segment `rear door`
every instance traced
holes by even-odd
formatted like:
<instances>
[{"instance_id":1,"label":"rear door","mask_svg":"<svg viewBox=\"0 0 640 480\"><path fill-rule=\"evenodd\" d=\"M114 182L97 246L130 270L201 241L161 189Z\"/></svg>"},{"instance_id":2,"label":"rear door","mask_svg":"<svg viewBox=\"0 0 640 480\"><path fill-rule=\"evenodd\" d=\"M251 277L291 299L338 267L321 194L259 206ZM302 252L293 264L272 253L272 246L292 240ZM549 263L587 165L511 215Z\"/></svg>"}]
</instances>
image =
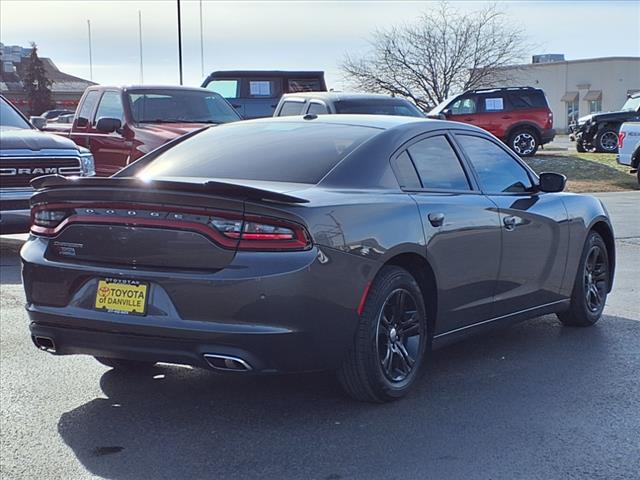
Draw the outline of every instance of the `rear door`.
<instances>
[{"instance_id":1,"label":"rear door","mask_svg":"<svg viewBox=\"0 0 640 480\"><path fill-rule=\"evenodd\" d=\"M513 116L509 111L508 100L502 92L484 93L478 97L478 112L476 125L488 131L499 138L505 140L506 133L508 128L513 121Z\"/></svg>"},{"instance_id":2,"label":"rear door","mask_svg":"<svg viewBox=\"0 0 640 480\"><path fill-rule=\"evenodd\" d=\"M418 204L427 241L427 256L439 281L438 290L438 322L435 333L439 334L491 318L492 304L498 274L501 235L499 215L494 204L479 192L462 162L450 135L443 131L420 136L408 143L392 160L393 168L404 190L409 191Z\"/></svg>"},{"instance_id":3,"label":"rear door","mask_svg":"<svg viewBox=\"0 0 640 480\"><path fill-rule=\"evenodd\" d=\"M90 125L89 129L91 133L90 140L90 148L94 157L97 175L102 176L109 176L115 173L128 164L133 142L123 136L123 127L116 132L106 133L97 130L96 126L99 118L115 118L120 120L122 127L125 125L125 118L122 101L122 95L120 91L116 90L106 90L101 97L93 120Z\"/></svg>"},{"instance_id":4,"label":"rear door","mask_svg":"<svg viewBox=\"0 0 640 480\"><path fill-rule=\"evenodd\" d=\"M283 92L282 78L274 78L251 77L246 79L243 88L243 94L244 114L245 118L253 118L273 116L274 111Z\"/></svg>"},{"instance_id":5,"label":"rear door","mask_svg":"<svg viewBox=\"0 0 640 480\"><path fill-rule=\"evenodd\" d=\"M502 231L500 267L494 306L494 316L497 317L558 301L562 298L560 294L569 244L568 217L560 194L538 192L533 188L534 179L528 170L515 155L497 141L480 133L456 131L455 138L473 169L476 180L483 192L495 205L499 213Z\"/></svg>"}]
</instances>

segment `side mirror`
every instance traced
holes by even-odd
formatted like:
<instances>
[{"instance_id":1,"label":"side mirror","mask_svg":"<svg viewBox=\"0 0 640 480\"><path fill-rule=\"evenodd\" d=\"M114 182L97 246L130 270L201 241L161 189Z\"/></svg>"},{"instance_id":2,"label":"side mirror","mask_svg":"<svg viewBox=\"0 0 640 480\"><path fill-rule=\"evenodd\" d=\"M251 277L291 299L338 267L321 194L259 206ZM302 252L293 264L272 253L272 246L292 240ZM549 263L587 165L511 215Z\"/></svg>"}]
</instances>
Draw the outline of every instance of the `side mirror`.
<instances>
[{"instance_id":1,"label":"side mirror","mask_svg":"<svg viewBox=\"0 0 640 480\"><path fill-rule=\"evenodd\" d=\"M41 116L31 116L30 119L30 123L36 128L42 131L45 127L47 122L47 120L45 117Z\"/></svg>"},{"instance_id":2,"label":"side mirror","mask_svg":"<svg viewBox=\"0 0 640 480\"><path fill-rule=\"evenodd\" d=\"M543 192L553 193L563 191L566 185L567 177L561 174L550 172L544 172L539 175L539 182L538 189Z\"/></svg>"},{"instance_id":3,"label":"side mirror","mask_svg":"<svg viewBox=\"0 0 640 480\"><path fill-rule=\"evenodd\" d=\"M106 117L102 117L98 119L96 124L96 128L99 132L106 133L111 133L116 131L121 128L121 123L120 119Z\"/></svg>"},{"instance_id":4,"label":"side mirror","mask_svg":"<svg viewBox=\"0 0 640 480\"><path fill-rule=\"evenodd\" d=\"M453 114L451 109L446 109L442 111L441 115L443 115L445 119Z\"/></svg>"}]
</instances>

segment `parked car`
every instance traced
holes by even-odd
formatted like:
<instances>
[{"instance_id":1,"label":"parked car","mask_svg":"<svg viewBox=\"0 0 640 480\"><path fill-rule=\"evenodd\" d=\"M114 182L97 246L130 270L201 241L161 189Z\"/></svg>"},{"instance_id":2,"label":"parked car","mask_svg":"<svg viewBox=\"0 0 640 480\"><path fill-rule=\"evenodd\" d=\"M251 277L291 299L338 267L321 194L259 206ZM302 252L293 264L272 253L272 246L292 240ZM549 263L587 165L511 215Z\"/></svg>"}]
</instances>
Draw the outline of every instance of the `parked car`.
<instances>
[{"instance_id":1,"label":"parked car","mask_svg":"<svg viewBox=\"0 0 640 480\"><path fill-rule=\"evenodd\" d=\"M46 120L50 121L55 119L62 115L67 115L71 114L71 115L75 114L73 110L63 109L55 109L53 110L49 110L41 114L40 116L44 117Z\"/></svg>"},{"instance_id":2,"label":"parked car","mask_svg":"<svg viewBox=\"0 0 640 480\"><path fill-rule=\"evenodd\" d=\"M218 93L228 100L241 116L247 119L272 116L280 98L284 94L288 93L312 91L327 91L323 71L217 71L212 73L204 80L202 87Z\"/></svg>"},{"instance_id":3,"label":"parked car","mask_svg":"<svg viewBox=\"0 0 640 480\"><path fill-rule=\"evenodd\" d=\"M21 113L0 94L0 234L23 233L29 230L30 220L29 199L34 192L29 182L36 177L48 174L54 174L66 176L75 175L90 176L94 174L93 158L88 150L77 146L71 141L55 135L41 132L34 128Z\"/></svg>"},{"instance_id":4,"label":"parked car","mask_svg":"<svg viewBox=\"0 0 640 480\"><path fill-rule=\"evenodd\" d=\"M600 318L614 275L615 251L611 222L601 202L592 196L561 193L567 178L556 173L535 174L519 157L484 130L459 123L394 116L329 115L314 117L282 117L239 122L204 130L176 140L172 147L157 150L110 178L68 180L49 176L37 181L38 192L33 198L33 234L21 251L31 333L38 348L57 354L87 354L116 369L147 368L157 362L172 362L236 373L263 373L335 370L345 390L356 399L379 402L400 398L416 381L431 348L495 326L554 312L565 325L591 326Z\"/></svg>"},{"instance_id":5,"label":"parked car","mask_svg":"<svg viewBox=\"0 0 640 480\"><path fill-rule=\"evenodd\" d=\"M623 122L635 122L640 121L640 91L629 96L627 100L619 111L612 112L596 113L579 118L577 125L572 126L572 137L576 142L576 150L579 152L593 151L607 153L615 153L618 149L618 133Z\"/></svg>"},{"instance_id":6,"label":"parked car","mask_svg":"<svg viewBox=\"0 0 640 480\"><path fill-rule=\"evenodd\" d=\"M616 159L619 164L629 166L631 173L636 173L638 178L638 183L640 183L640 122L625 122L621 127L618 136L618 154Z\"/></svg>"},{"instance_id":7,"label":"parked car","mask_svg":"<svg viewBox=\"0 0 640 480\"><path fill-rule=\"evenodd\" d=\"M109 176L154 149L179 136L204 127L239 120L239 116L226 100L216 93L200 88L169 86L128 86L124 87L92 86L87 89L81 98L71 127L64 124L45 127L61 135L67 135L79 145L90 149L95 159L96 172L98 176Z\"/></svg>"},{"instance_id":8,"label":"parked car","mask_svg":"<svg viewBox=\"0 0 640 480\"><path fill-rule=\"evenodd\" d=\"M429 112L428 117L447 119L475 125L488 131L493 134L505 143L520 156L529 156L534 155L540 146L552 141L555 135L553 127L553 115L548 105L544 92L540 89L529 87L510 87L505 88L479 89L465 92L444 101Z\"/></svg>"},{"instance_id":9,"label":"parked car","mask_svg":"<svg viewBox=\"0 0 640 480\"><path fill-rule=\"evenodd\" d=\"M385 95L332 92L307 92L303 93L284 94L275 110L274 116L284 116L313 114L317 115L324 114L369 114L392 115L419 117L425 117L424 113L406 99Z\"/></svg>"}]
</instances>

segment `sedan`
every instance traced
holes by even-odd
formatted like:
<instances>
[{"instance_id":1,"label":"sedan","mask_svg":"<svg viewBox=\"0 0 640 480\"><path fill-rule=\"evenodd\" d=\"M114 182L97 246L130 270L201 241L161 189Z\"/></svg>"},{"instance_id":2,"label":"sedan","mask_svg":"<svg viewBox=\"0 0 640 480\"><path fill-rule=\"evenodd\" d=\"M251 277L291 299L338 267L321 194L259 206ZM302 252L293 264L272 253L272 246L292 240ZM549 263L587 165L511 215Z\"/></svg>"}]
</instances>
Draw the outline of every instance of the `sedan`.
<instances>
[{"instance_id":1,"label":"sedan","mask_svg":"<svg viewBox=\"0 0 640 480\"><path fill-rule=\"evenodd\" d=\"M86 354L113 368L132 371L163 362L183 364L236 374L257 374L333 370L347 393L360 401L384 402L404 396L426 367L431 349L488 329L554 312L565 326L590 326L600 319L613 280L615 257L612 227L604 206L592 196L563 193L566 177L553 173L536 174L496 138L476 127L446 121L392 116L325 115L319 116L270 118L205 128L174 140L109 178L40 177L33 182L38 191L32 198L32 234L21 252L31 334L36 347L57 355Z\"/></svg>"}]
</instances>

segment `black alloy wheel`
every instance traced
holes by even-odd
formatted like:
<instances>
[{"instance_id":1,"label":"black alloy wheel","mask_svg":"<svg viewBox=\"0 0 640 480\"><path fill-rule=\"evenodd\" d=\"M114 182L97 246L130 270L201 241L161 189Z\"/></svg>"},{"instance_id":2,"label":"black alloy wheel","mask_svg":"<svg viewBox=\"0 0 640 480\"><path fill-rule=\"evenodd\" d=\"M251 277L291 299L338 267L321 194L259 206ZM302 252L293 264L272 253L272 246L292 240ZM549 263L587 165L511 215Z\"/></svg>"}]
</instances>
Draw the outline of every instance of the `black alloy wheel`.
<instances>
[{"instance_id":1,"label":"black alloy wheel","mask_svg":"<svg viewBox=\"0 0 640 480\"><path fill-rule=\"evenodd\" d=\"M618 146L618 134L616 130L610 129L606 129L602 131L597 133L596 144L598 152L613 153L617 152Z\"/></svg>"}]
</instances>

